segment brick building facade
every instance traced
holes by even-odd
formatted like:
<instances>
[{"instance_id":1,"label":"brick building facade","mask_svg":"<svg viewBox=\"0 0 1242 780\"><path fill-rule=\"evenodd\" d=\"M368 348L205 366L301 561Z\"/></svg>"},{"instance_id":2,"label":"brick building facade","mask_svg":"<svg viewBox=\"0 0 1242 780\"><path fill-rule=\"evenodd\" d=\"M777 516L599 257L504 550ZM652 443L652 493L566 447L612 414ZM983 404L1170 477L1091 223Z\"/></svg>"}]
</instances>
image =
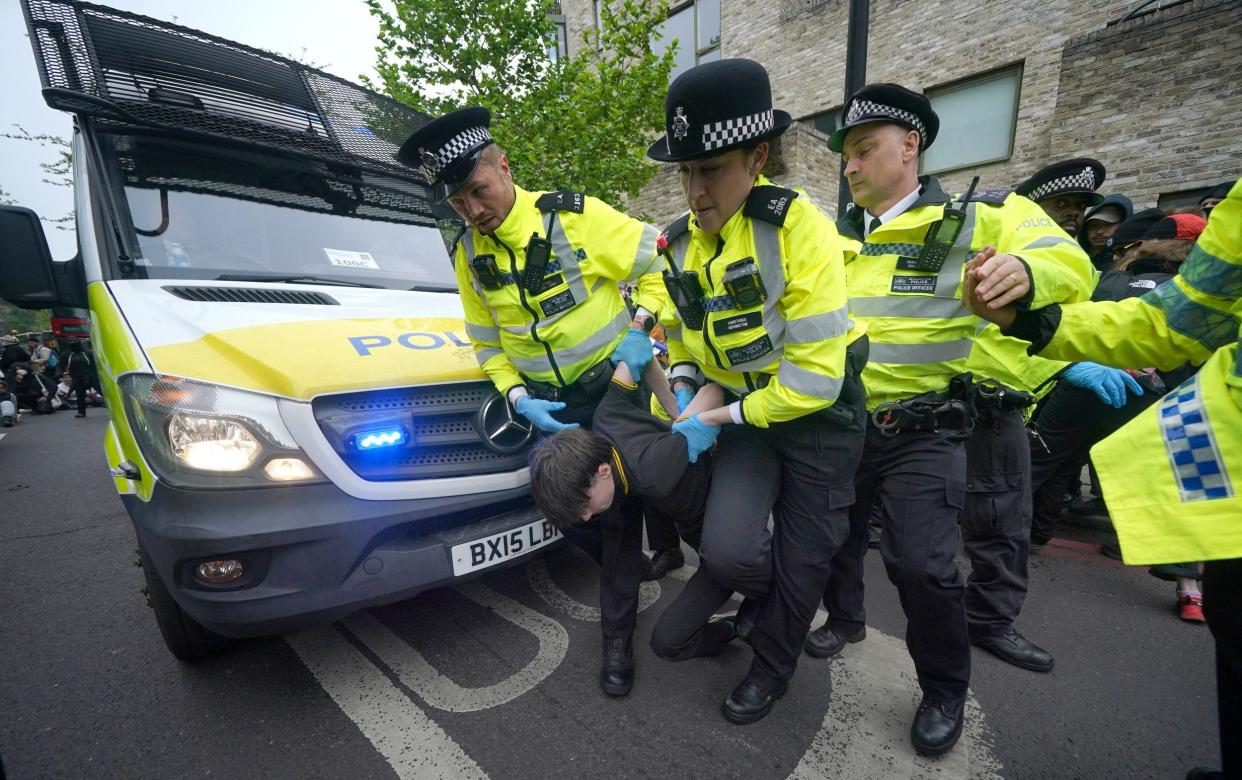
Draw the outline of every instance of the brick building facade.
<instances>
[{"instance_id":1,"label":"brick building facade","mask_svg":"<svg viewBox=\"0 0 1242 780\"><path fill-rule=\"evenodd\" d=\"M1096 157L1106 165L1109 177L1101 191L1129 194L1137 206L1172 205L1204 188L1242 173L1242 0L1164 0L1141 9L1129 21L1117 21L1143 4L1137 0L1014 0L968 0L953 4L915 0L871 0L866 81L894 81L930 95L945 121L936 148L946 147L963 162L943 164L936 174L948 190L963 190L973 175L981 176L981 187L1011 187L1047 162L1074 156ZM825 148L826 136L814 127L829 129L843 102L848 6L847 0L695 0L710 14L719 6L719 57L748 57L762 63L771 74L775 104L800 120L783 140L777 180L803 188L830 214L836 210L839 157ZM632 210L664 223L685 209L672 166L664 166L634 202ZM595 24L594 0L561 0L572 57L587 25ZM975 138L1001 147L984 162L970 159ZM995 114L974 124L971 100ZM690 6L685 1L669 0L674 13ZM1009 102L998 110L994 92Z\"/></svg>"}]
</instances>

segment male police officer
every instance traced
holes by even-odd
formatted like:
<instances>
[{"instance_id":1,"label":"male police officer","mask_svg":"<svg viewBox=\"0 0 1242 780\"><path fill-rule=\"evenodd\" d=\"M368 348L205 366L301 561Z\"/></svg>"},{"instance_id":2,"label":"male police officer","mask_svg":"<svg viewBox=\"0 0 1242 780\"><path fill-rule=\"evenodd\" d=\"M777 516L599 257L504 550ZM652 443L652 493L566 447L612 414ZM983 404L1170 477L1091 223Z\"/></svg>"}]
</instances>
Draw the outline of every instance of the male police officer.
<instances>
[{"instance_id":1,"label":"male police officer","mask_svg":"<svg viewBox=\"0 0 1242 780\"><path fill-rule=\"evenodd\" d=\"M1096 192L1105 180L1106 169L1099 161L1088 158L1075 158L1054 163L1041 169L1016 187L1015 191L1035 202L1063 229L1071 236L1077 236L1087 209L1102 202L1104 198Z\"/></svg>"},{"instance_id":2,"label":"male police officer","mask_svg":"<svg viewBox=\"0 0 1242 780\"><path fill-rule=\"evenodd\" d=\"M490 113L484 108L468 107L434 120L413 133L398 152L402 162L421 171L432 185L434 199L447 202L468 225L455 248L454 261L465 314L465 328L483 370L520 413L546 434L590 422L596 405L610 384L612 355L625 359L639 376L652 356L648 335L665 299L656 249L657 230L578 192L532 193L514 185L507 157L489 135ZM601 562L601 604L604 657L599 683L607 694L627 695L633 683L632 635L645 560L641 551L641 503L634 499L607 522L584 523L567 529L565 534ZM618 289L618 281L637 282L638 311L633 321Z\"/></svg>"},{"instance_id":3,"label":"male police officer","mask_svg":"<svg viewBox=\"0 0 1242 780\"><path fill-rule=\"evenodd\" d=\"M960 735L971 665L961 577L953 561L966 485L965 441L973 425L972 382L964 373L978 319L962 306L959 291L966 260L987 247L980 265L990 301L1022 303L1086 299L1092 270L1084 254L1058 251L1061 242L1050 242L1043 212L1024 197L988 191L954 203L933 177L917 175L918 156L934 141L939 122L926 97L895 84L872 84L861 89L847 102L843 127L831 136L829 147L842 153L854 203L837 224L842 234L859 242L846 251L850 316L866 323L871 342L870 360L863 374L871 416L850 519L850 539L832 561L832 574L824 599L830 622L807 640L815 655L831 655L864 636L862 565L870 509L879 501L884 525L880 551L908 619L907 641L924 695L911 728L911 741L918 752L934 756L949 751ZM1031 281L1021 286L1015 270L1028 267Z\"/></svg>"}]
</instances>

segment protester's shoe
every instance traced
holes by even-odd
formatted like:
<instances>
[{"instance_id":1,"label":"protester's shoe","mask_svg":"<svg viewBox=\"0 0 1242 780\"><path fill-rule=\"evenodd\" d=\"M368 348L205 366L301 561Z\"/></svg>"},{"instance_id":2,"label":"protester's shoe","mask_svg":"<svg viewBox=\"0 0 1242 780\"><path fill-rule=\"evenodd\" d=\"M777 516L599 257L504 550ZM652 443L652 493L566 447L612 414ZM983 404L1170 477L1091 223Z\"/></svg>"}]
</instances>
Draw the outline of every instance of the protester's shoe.
<instances>
[{"instance_id":1,"label":"protester's shoe","mask_svg":"<svg viewBox=\"0 0 1242 780\"><path fill-rule=\"evenodd\" d=\"M1081 496L1077 496L1068 503L1067 511L1072 514L1086 516L1096 516L1107 515L1106 507L1104 502L1101 498L1095 497L1086 498Z\"/></svg>"},{"instance_id":2,"label":"protester's shoe","mask_svg":"<svg viewBox=\"0 0 1242 780\"><path fill-rule=\"evenodd\" d=\"M868 545L869 549L877 550L881 547L882 531L879 527L873 526L869 526Z\"/></svg>"},{"instance_id":3,"label":"protester's shoe","mask_svg":"<svg viewBox=\"0 0 1242 780\"><path fill-rule=\"evenodd\" d=\"M2 422L3 427L13 427L15 424L15 420L13 416L9 415L4 415Z\"/></svg>"},{"instance_id":4,"label":"protester's shoe","mask_svg":"<svg viewBox=\"0 0 1242 780\"><path fill-rule=\"evenodd\" d=\"M1196 594L1179 592L1177 595L1177 601L1180 619L1187 622L1204 623L1205 619L1202 608L1203 604L1202 594Z\"/></svg>"},{"instance_id":5,"label":"protester's shoe","mask_svg":"<svg viewBox=\"0 0 1242 780\"><path fill-rule=\"evenodd\" d=\"M731 692L721 706L722 715L732 723L743 725L755 722L765 717L770 711L774 703L787 691L788 685L787 681L772 681L767 676L753 671Z\"/></svg>"},{"instance_id":6,"label":"protester's shoe","mask_svg":"<svg viewBox=\"0 0 1242 780\"><path fill-rule=\"evenodd\" d=\"M632 634L620 637L604 637L602 669L598 680L602 689L608 696L619 697L627 695L632 688L634 677L634 666L632 646Z\"/></svg>"},{"instance_id":7,"label":"protester's shoe","mask_svg":"<svg viewBox=\"0 0 1242 780\"><path fill-rule=\"evenodd\" d=\"M1030 538L1030 551L1041 551L1052 539L1052 537L1032 531Z\"/></svg>"},{"instance_id":8,"label":"protester's shoe","mask_svg":"<svg viewBox=\"0 0 1242 780\"><path fill-rule=\"evenodd\" d=\"M986 650L1002 660L1018 667L1037 672L1050 672L1054 666L1054 659L1050 653L1031 642L1016 630L1012 629L1003 635L989 635L970 636L971 643Z\"/></svg>"},{"instance_id":9,"label":"protester's shoe","mask_svg":"<svg viewBox=\"0 0 1242 780\"><path fill-rule=\"evenodd\" d=\"M965 697L950 701L937 701L925 695L921 702L911 727L910 739L915 749L919 754L926 756L938 756L948 752L958 741L963 727Z\"/></svg>"},{"instance_id":10,"label":"protester's shoe","mask_svg":"<svg viewBox=\"0 0 1242 780\"><path fill-rule=\"evenodd\" d=\"M834 632L827 623L821 627L811 632L805 641L804 648L807 655L816 658L832 658L837 656L844 650L846 643L857 643L866 638L866 629L865 625L849 636L841 636Z\"/></svg>"},{"instance_id":11,"label":"protester's shoe","mask_svg":"<svg viewBox=\"0 0 1242 780\"><path fill-rule=\"evenodd\" d=\"M685 560L682 550L678 547L674 547L656 551L650 561L650 566L644 574L643 581L660 580L669 573L684 566Z\"/></svg>"},{"instance_id":12,"label":"protester's shoe","mask_svg":"<svg viewBox=\"0 0 1242 780\"><path fill-rule=\"evenodd\" d=\"M76 415L75 413L75 418L85 418L87 414L83 413L77 413Z\"/></svg>"}]
</instances>

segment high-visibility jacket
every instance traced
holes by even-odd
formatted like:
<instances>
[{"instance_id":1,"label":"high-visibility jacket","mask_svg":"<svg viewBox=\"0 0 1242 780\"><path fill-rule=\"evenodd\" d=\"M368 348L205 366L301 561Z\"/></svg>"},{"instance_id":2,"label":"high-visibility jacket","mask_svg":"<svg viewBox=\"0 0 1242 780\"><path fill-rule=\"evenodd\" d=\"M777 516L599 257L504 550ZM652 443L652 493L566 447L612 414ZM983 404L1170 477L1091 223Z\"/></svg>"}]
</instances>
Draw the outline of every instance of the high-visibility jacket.
<instances>
[{"instance_id":1,"label":"high-visibility jacket","mask_svg":"<svg viewBox=\"0 0 1242 780\"><path fill-rule=\"evenodd\" d=\"M1010 387L1042 396L1054 387L1054 379L1070 363L1027 354L1027 343L1015 338L1004 336L996 325L990 323L977 332L966 365L966 370L972 373L976 380L987 378L995 379Z\"/></svg>"},{"instance_id":2,"label":"high-visibility jacket","mask_svg":"<svg viewBox=\"0 0 1242 780\"><path fill-rule=\"evenodd\" d=\"M1150 365L1169 371L1186 362L1207 362L1198 373L1091 450L1126 563L1147 564L1242 557L1242 381L1242 183L1240 179L1212 213L1207 227L1174 278L1139 298L1069 305L1028 312L1010 331L1034 342L1032 350L1066 360L1090 359L1116 366Z\"/></svg>"},{"instance_id":3,"label":"high-visibility jacket","mask_svg":"<svg viewBox=\"0 0 1242 780\"><path fill-rule=\"evenodd\" d=\"M847 317L845 280L840 241L832 222L801 192L776 186L761 175L742 206L715 235L704 233L687 213L665 230L670 254L677 270L697 272L704 291L707 312L702 328L695 330L671 321L675 313L670 304L663 316L674 378L701 370L703 375L741 397L744 422L760 427L801 417L834 404L845 377L846 347L865 332ZM726 266L751 257L757 263L767 298L755 307L736 309L723 283Z\"/></svg>"},{"instance_id":4,"label":"high-visibility jacket","mask_svg":"<svg viewBox=\"0 0 1242 780\"><path fill-rule=\"evenodd\" d=\"M572 385L583 373L609 356L628 328L632 318L618 289L619 281L638 282L635 303L659 317L665 307L666 294L660 277L661 265L656 247L657 229L625 215L600 200L573 192L531 193L517 187L513 208L493 234L485 235L472 228L464 232L455 250L454 263L465 314L465 327L480 364L501 393L524 383L523 377L560 386ZM548 240L553 248L540 293L532 294L520 284L532 235ZM472 270L471 257L492 254L503 284L497 289L487 289Z\"/></svg>"},{"instance_id":5,"label":"high-visibility jacket","mask_svg":"<svg viewBox=\"0 0 1242 780\"><path fill-rule=\"evenodd\" d=\"M961 284L966 263L986 245L1021 258L1029 269L1033 285L1025 301L1035 308L1054 302L1088 300L1094 281L1094 268L1082 249L1033 202L1015 193L990 190L976 192L966 207L965 223L943 266L937 274L910 270L911 264L921 253L925 237L941 219L952 199L932 176L920 177L920 195L907 211L879 226L862 241L864 210L852 206L837 224L841 233L853 239L846 252L850 315L866 322L871 354L863 377L870 410L883 403L946 389L952 377L965 371L980 321L961 302Z\"/></svg>"}]
</instances>

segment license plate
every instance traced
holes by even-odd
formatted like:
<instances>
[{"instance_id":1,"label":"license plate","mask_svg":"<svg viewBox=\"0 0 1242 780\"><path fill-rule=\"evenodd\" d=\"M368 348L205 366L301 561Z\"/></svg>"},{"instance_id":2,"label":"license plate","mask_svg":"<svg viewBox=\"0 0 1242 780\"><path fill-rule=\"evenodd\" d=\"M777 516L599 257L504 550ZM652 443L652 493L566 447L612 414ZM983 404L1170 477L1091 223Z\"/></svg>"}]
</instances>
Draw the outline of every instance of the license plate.
<instances>
[{"instance_id":1,"label":"license plate","mask_svg":"<svg viewBox=\"0 0 1242 780\"><path fill-rule=\"evenodd\" d=\"M560 531L547 520L538 520L526 525L477 540L456 545L451 548L454 576L459 576L486 568L529 553L546 546L562 536Z\"/></svg>"}]
</instances>

